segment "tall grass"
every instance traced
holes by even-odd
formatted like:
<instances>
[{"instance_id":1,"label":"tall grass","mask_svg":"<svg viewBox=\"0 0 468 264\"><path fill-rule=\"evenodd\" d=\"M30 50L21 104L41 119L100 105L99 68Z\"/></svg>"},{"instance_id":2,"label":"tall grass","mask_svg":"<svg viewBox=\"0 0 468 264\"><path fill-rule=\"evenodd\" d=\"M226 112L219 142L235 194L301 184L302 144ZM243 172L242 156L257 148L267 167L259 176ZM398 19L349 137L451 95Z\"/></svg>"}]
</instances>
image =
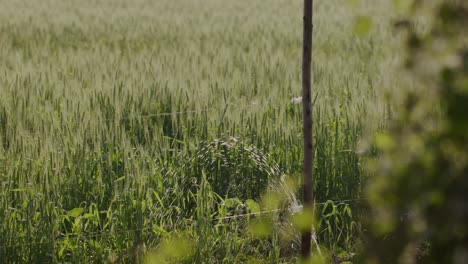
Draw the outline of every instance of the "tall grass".
<instances>
[{"instance_id":1,"label":"tall grass","mask_svg":"<svg viewBox=\"0 0 468 264\"><path fill-rule=\"evenodd\" d=\"M192 238L197 249L191 260L242 262L250 258L270 262L280 259L280 243L276 240L259 240L247 234L245 220L223 221L215 225L193 225L193 221L242 212L245 199L259 199L270 183L284 176L297 179L301 170L301 108L289 102L300 93L301 2L281 0L262 1L174 0L148 1L142 0L70 1L48 0L43 1L3 0L0 11L0 259L6 262L141 262L141 252L156 247L162 240L180 233ZM315 107L316 177L316 200L359 198L363 179L361 159L355 152L356 144L366 129L380 126L391 111L385 95L397 82L388 70L396 63L394 39L388 27L391 18L389 1L364 1L353 7L334 0L318 2L316 10L314 44ZM368 14L379 18L371 33L364 37L355 36L352 29L354 17ZM240 207L228 208L227 204L239 197Z\"/></svg>"}]
</instances>

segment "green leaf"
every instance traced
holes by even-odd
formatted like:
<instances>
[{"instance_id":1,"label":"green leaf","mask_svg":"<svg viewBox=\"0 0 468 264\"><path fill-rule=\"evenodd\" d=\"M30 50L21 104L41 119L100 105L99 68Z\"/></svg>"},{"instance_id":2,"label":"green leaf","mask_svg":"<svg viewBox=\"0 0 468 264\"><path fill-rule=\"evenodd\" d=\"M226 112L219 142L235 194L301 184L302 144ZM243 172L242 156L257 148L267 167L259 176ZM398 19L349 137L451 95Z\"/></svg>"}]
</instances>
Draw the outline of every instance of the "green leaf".
<instances>
[{"instance_id":1,"label":"green leaf","mask_svg":"<svg viewBox=\"0 0 468 264\"><path fill-rule=\"evenodd\" d=\"M310 230L315 223L314 218L314 214L312 210L306 208L301 212L297 214L293 215L293 223L295 227L301 231L303 231Z\"/></svg>"},{"instance_id":2,"label":"green leaf","mask_svg":"<svg viewBox=\"0 0 468 264\"><path fill-rule=\"evenodd\" d=\"M378 149L379 148L381 150L390 150L394 148L395 147L395 143L392 137L388 134L383 134L377 134L375 137L375 143Z\"/></svg>"},{"instance_id":3,"label":"green leaf","mask_svg":"<svg viewBox=\"0 0 468 264\"><path fill-rule=\"evenodd\" d=\"M77 217L83 213L84 211L84 209L82 208L75 208L73 209L69 211L68 210L67 216L73 217Z\"/></svg>"},{"instance_id":4,"label":"green leaf","mask_svg":"<svg viewBox=\"0 0 468 264\"><path fill-rule=\"evenodd\" d=\"M261 219L256 219L252 221L249 225L249 230L254 237L261 238L265 238L269 236L272 233L273 229L273 224L271 220L272 219L264 218L259 218Z\"/></svg>"},{"instance_id":5,"label":"green leaf","mask_svg":"<svg viewBox=\"0 0 468 264\"><path fill-rule=\"evenodd\" d=\"M261 211L260 206L260 205L251 199L249 199L245 201L245 204L250 212L253 213L259 213Z\"/></svg>"},{"instance_id":6,"label":"green leaf","mask_svg":"<svg viewBox=\"0 0 468 264\"><path fill-rule=\"evenodd\" d=\"M125 176L123 176L119 178L114 181L114 183L116 183L124 180L125 178Z\"/></svg>"},{"instance_id":7,"label":"green leaf","mask_svg":"<svg viewBox=\"0 0 468 264\"><path fill-rule=\"evenodd\" d=\"M357 17L354 22L353 31L354 33L360 36L363 36L368 35L372 28L372 21L369 17L365 16L359 16L361 17Z\"/></svg>"},{"instance_id":8,"label":"green leaf","mask_svg":"<svg viewBox=\"0 0 468 264\"><path fill-rule=\"evenodd\" d=\"M9 191L12 192L20 192L25 191L28 189L22 188L17 188Z\"/></svg>"},{"instance_id":9,"label":"green leaf","mask_svg":"<svg viewBox=\"0 0 468 264\"><path fill-rule=\"evenodd\" d=\"M174 237L163 240L159 246L157 250L150 253L145 257L144 263L180 263L183 259L188 257L192 255L194 251L193 242L187 238L179 237Z\"/></svg>"}]
</instances>

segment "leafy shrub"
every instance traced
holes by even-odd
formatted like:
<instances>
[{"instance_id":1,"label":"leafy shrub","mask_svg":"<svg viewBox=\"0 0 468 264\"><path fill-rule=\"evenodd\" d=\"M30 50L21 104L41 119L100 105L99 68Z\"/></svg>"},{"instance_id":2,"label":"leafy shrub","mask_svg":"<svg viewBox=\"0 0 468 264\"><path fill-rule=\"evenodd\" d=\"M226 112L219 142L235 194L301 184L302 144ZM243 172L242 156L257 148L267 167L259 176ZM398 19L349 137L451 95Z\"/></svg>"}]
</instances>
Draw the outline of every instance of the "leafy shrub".
<instances>
[{"instance_id":1,"label":"leafy shrub","mask_svg":"<svg viewBox=\"0 0 468 264\"><path fill-rule=\"evenodd\" d=\"M424 93L409 93L403 105L401 113L388 133L378 135L374 141L380 152L379 160L371 166L375 175L368 190L371 205L375 213L372 218L371 229L366 251L373 263L468 263L468 257L468 172L468 102L468 26L468 1L451 1L433 0L431 1L415 1L415 7L422 7L432 13L433 21L429 34L417 33L411 20L398 25L405 25L408 30L407 44L409 52L407 66L419 85L425 87Z\"/></svg>"}]
</instances>

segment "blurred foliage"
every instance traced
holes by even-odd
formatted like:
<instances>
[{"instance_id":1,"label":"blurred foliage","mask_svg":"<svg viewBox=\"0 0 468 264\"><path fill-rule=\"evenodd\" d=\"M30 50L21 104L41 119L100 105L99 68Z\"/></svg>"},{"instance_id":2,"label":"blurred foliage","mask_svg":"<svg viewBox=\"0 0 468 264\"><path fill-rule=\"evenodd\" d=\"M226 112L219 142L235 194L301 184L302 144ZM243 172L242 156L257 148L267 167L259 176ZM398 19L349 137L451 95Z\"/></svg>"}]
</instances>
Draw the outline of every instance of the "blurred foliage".
<instances>
[{"instance_id":1,"label":"blurred foliage","mask_svg":"<svg viewBox=\"0 0 468 264\"><path fill-rule=\"evenodd\" d=\"M369 33L372 27L372 22L370 18L366 16L360 16L355 19L353 30L356 34L361 36L366 35Z\"/></svg>"},{"instance_id":2,"label":"blurred foliage","mask_svg":"<svg viewBox=\"0 0 468 264\"><path fill-rule=\"evenodd\" d=\"M190 240L186 238L182 237L172 237L163 241L155 251L150 253L145 256L144 263L150 264L163 263L180 263L182 262L193 253L193 246Z\"/></svg>"},{"instance_id":3,"label":"blurred foliage","mask_svg":"<svg viewBox=\"0 0 468 264\"><path fill-rule=\"evenodd\" d=\"M423 0L413 2L410 18L401 20L395 24L406 33L407 60L405 64L416 84L425 88L424 92L409 92L402 106L401 111L388 132L377 135L374 143L380 151L378 160L369 164L375 176L371 181L368 191L370 205L373 210L368 237L366 254L369 263L468 263L468 149L468 26L468 1ZM431 27L429 32L418 32L415 25L415 17L422 14L431 16Z\"/></svg>"}]
</instances>

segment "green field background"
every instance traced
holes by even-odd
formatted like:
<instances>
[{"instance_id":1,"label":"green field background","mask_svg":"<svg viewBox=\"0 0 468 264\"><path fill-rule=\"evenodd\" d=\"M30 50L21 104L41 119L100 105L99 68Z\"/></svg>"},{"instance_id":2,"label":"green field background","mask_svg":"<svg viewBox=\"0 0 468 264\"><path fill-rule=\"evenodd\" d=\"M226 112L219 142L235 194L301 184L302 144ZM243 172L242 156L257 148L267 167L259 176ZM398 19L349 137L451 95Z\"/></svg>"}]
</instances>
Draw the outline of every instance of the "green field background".
<instances>
[{"instance_id":1,"label":"green field background","mask_svg":"<svg viewBox=\"0 0 468 264\"><path fill-rule=\"evenodd\" d=\"M300 177L302 162L301 105L291 103L291 99L301 95L302 2L285 0L203 0L136 0L132 1L116 0L0 0L0 258L7 262L80 262L141 262L138 250L150 251L168 237L181 233L193 242L194 252L184 259L188 262L245 262L251 258L261 262L292 261L294 254L284 254L278 238L261 241L247 234L245 220L220 222L215 227L208 223L193 225L191 221L233 214L232 201L243 206L248 198L258 202L271 184L285 177L294 181ZM358 150L363 138L384 126L397 102L387 95L396 92L402 81L395 69L399 65L398 47L399 39L389 26L395 15L391 1L378 0L347 1L327 0L317 2L315 7L313 64L314 80L314 138L316 145L316 201L359 199L365 179L363 159ZM374 22L366 35L357 34L355 20L365 16L373 18ZM352 238L335 238L325 230L322 242L342 247L350 246Z\"/></svg>"}]
</instances>

